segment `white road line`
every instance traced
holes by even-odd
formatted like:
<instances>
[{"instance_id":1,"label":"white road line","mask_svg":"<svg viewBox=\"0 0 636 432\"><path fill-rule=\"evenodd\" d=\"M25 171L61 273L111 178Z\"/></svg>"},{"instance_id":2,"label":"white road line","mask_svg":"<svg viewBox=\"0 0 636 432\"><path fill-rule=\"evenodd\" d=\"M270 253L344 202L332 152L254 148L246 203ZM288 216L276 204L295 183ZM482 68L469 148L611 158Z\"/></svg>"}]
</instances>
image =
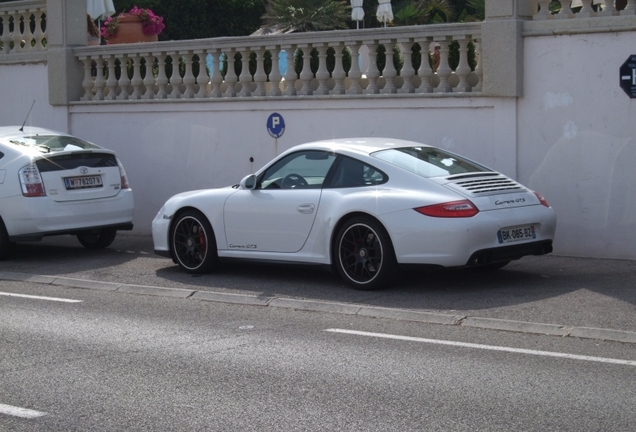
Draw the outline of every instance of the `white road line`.
<instances>
[{"instance_id":1,"label":"white road line","mask_svg":"<svg viewBox=\"0 0 636 432\"><path fill-rule=\"evenodd\" d=\"M84 302L81 300L68 299L40 296L36 296L21 294L2 292L0 292L0 295L14 297L34 299L52 301L72 303Z\"/></svg>"},{"instance_id":2,"label":"white road line","mask_svg":"<svg viewBox=\"0 0 636 432\"><path fill-rule=\"evenodd\" d=\"M0 414L4 414L16 417L19 417L29 419L40 417L45 415L48 413L28 409L19 407L12 406L10 405L0 404Z\"/></svg>"},{"instance_id":3,"label":"white road line","mask_svg":"<svg viewBox=\"0 0 636 432\"><path fill-rule=\"evenodd\" d=\"M339 333L362 336L409 341L416 342L442 345L497 351L552 357L596 362L621 365L636 366L636 361L607 358L543 351L515 348L451 341L421 338L369 332L341 329L326 329L327 332Z\"/></svg>"}]
</instances>

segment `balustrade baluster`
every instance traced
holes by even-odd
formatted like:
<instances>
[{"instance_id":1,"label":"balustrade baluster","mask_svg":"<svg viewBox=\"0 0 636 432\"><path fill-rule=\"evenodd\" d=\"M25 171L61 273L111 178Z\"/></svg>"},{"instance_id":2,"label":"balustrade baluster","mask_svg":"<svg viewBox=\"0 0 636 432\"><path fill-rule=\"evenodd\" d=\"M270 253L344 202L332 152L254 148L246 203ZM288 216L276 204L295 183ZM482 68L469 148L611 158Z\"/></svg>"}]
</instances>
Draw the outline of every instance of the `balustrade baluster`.
<instances>
[{"instance_id":1,"label":"balustrade baluster","mask_svg":"<svg viewBox=\"0 0 636 432\"><path fill-rule=\"evenodd\" d=\"M288 96L295 96L297 93L295 87L295 83L297 79L297 74L295 70L295 54L297 49L297 45L293 44L291 45L286 45L281 48L285 48L286 54L285 52L287 63L287 69L285 73L285 80L286 86L284 94Z\"/></svg>"},{"instance_id":2,"label":"balustrade baluster","mask_svg":"<svg viewBox=\"0 0 636 432\"><path fill-rule=\"evenodd\" d=\"M373 41L371 42L367 42L366 44L369 50L369 67L366 74L368 81L368 85L365 91L366 94L379 94L379 89L377 83L380 73L377 64L377 50L379 45L377 41Z\"/></svg>"},{"instance_id":3,"label":"balustrade baluster","mask_svg":"<svg viewBox=\"0 0 636 432\"><path fill-rule=\"evenodd\" d=\"M313 94L321 95L325 95L329 94L329 89L327 85L327 80L329 79L330 75L326 64L328 44L324 43L319 44L315 47L318 51L319 65L318 69L316 73L316 78L318 81L318 86L316 90L314 90Z\"/></svg>"},{"instance_id":4,"label":"balustrade baluster","mask_svg":"<svg viewBox=\"0 0 636 432\"><path fill-rule=\"evenodd\" d=\"M96 75L95 80L93 86L95 90L95 94L91 100L104 100L104 86L105 88L104 71L103 58L101 55L96 57L95 61L96 63Z\"/></svg>"},{"instance_id":5,"label":"balustrade baluster","mask_svg":"<svg viewBox=\"0 0 636 432\"><path fill-rule=\"evenodd\" d=\"M256 84L256 88L253 93L254 96L266 96L265 84L267 80L267 74L265 73L264 62L264 57L265 51L264 47L259 47L255 50L256 58L256 70L253 79Z\"/></svg>"},{"instance_id":6,"label":"balustrade baluster","mask_svg":"<svg viewBox=\"0 0 636 432\"><path fill-rule=\"evenodd\" d=\"M311 69L310 63L312 46L311 44L305 44L303 45L299 45L298 47L303 50L303 66L302 70L300 74L300 79L302 82L302 87L297 94L304 95L312 95L311 84L313 77L313 73Z\"/></svg>"},{"instance_id":7,"label":"balustrade baluster","mask_svg":"<svg viewBox=\"0 0 636 432\"><path fill-rule=\"evenodd\" d=\"M393 55L393 49L395 44L394 40L384 41L383 44L385 47L385 66L382 74L385 80L385 84L383 89L382 89L381 93L386 94L393 94L397 93L397 89L395 85L394 80L397 75L397 71L395 67Z\"/></svg>"},{"instance_id":8,"label":"balustrade baluster","mask_svg":"<svg viewBox=\"0 0 636 432\"><path fill-rule=\"evenodd\" d=\"M22 35L20 31L21 17L20 13L16 12L16 13L12 15L13 19L13 24L14 30L12 34L13 49L12 51L17 53L22 51Z\"/></svg>"},{"instance_id":9,"label":"balustrade baluster","mask_svg":"<svg viewBox=\"0 0 636 432\"><path fill-rule=\"evenodd\" d=\"M401 49L403 53L403 64L400 76L402 76L403 84L399 91L401 93L414 93L414 87L412 81L413 76L414 78L415 72L412 62L412 55L413 39L401 40L400 43Z\"/></svg>"},{"instance_id":10,"label":"balustrade baluster","mask_svg":"<svg viewBox=\"0 0 636 432\"><path fill-rule=\"evenodd\" d=\"M91 100L92 94L92 90L93 80L91 74L91 67L92 61L90 57L80 57L79 60L83 62L84 68L84 78L82 82L82 87L84 88L85 92L83 96L81 96L80 100L87 101Z\"/></svg>"},{"instance_id":11,"label":"balustrade baluster","mask_svg":"<svg viewBox=\"0 0 636 432\"><path fill-rule=\"evenodd\" d=\"M430 53L429 49L431 42L431 38L426 38L419 42L419 44L421 47L421 63L419 68L417 72L419 77L421 81L419 86L417 90L418 93L431 93L433 89L431 82L431 78L433 75L433 71L429 61L429 57Z\"/></svg>"},{"instance_id":12,"label":"balustrade baluster","mask_svg":"<svg viewBox=\"0 0 636 432\"><path fill-rule=\"evenodd\" d=\"M552 16L557 19L566 19L572 17L573 17L573 13L572 13L570 5L571 5L571 0L560 0L560 3L561 7L558 13Z\"/></svg>"},{"instance_id":13,"label":"balustrade baluster","mask_svg":"<svg viewBox=\"0 0 636 432\"><path fill-rule=\"evenodd\" d=\"M203 50L196 50L192 52L198 57L198 62L199 68L198 73L196 79L196 83L198 86L198 90L194 97L201 99L206 97L207 92L207 88L209 81L209 77L207 71L207 64L206 59L207 55L207 51Z\"/></svg>"},{"instance_id":14,"label":"balustrade baluster","mask_svg":"<svg viewBox=\"0 0 636 432\"><path fill-rule=\"evenodd\" d=\"M279 96L282 94L280 86L281 81L282 77L279 65L280 57L281 53L280 46L276 45L278 46L265 47L270 51L271 55L271 61L272 65L270 73L268 78L270 83L271 87L267 95L270 96Z\"/></svg>"},{"instance_id":15,"label":"balustrade baluster","mask_svg":"<svg viewBox=\"0 0 636 432\"><path fill-rule=\"evenodd\" d=\"M2 33L1 37L3 48L3 53L9 53L11 49L10 45L12 38L12 36L9 30L10 20L10 15L6 12L2 12L1 18L2 20Z\"/></svg>"},{"instance_id":16,"label":"balustrade baluster","mask_svg":"<svg viewBox=\"0 0 636 432\"><path fill-rule=\"evenodd\" d=\"M355 41L349 48L351 52L351 67L349 71L348 76L350 83L348 90L346 88L346 94L362 94L362 89L360 85L360 80L362 76L359 63L360 59L359 49L360 45L360 42Z\"/></svg>"},{"instance_id":17,"label":"balustrade baluster","mask_svg":"<svg viewBox=\"0 0 636 432\"><path fill-rule=\"evenodd\" d=\"M128 99L129 94L128 89L131 83L131 81L128 75L128 60L132 61L128 55L123 55L120 61L120 77L118 81L118 85L120 92L116 99L120 100L124 100Z\"/></svg>"},{"instance_id":18,"label":"balustrade baluster","mask_svg":"<svg viewBox=\"0 0 636 432\"><path fill-rule=\"evenodd\" d=\"M233 48L231 48L229 53L227 56L227 72L225 78L225 82L227 85L227 89L224 96L232 97L236 97L236 90L235 85L238 81L238 76L236 75L235 64L235 60L236 50Z\"/></svg>"},{"instance_id":19,"label":"balustrade baluster","mask_svg":"<svg viewBox=\"0 0 636 432\"><path fill-rule=\"evenodd\" d=\"M108 71L108 76L106 84L108 90L105 96L105 100L116 100L116 94L118 81L116 77L116 64L117 58L113 55L109 55L107 59Z\"/></svg>"},{"instance_id":20,"label":"balustrade baluster","mask_svg":"<svg viewBox=\"0 0 636 432\"><path fill-rule=\"evenodd\" d=\"M442 40L438 42L440 45L440 64L436 72L440 82L438 86L434 90L435 93L442 92L451 92L452 90L451 86L448 80L452 72L448 60L449 46L449 42L445 40Z\"/></svg>"},{"instance_id":21,"label":"balustrade baluster","mask_svg":"<svg viewBox=\"0 0 636 432\"><path fill-rule=\"evenodd\" d=\"M143 80L143 84L145 89L142 99L147 100L153 99L155 95L155 79L153 71L154 62L155 58L154 54L150 53L145 53L144 57L145 63L145 72Z\"/></svg>"},{"instance_id":22,"label":"balustrade baluster","mask_svg":"<svg viewBox=\"0 0 636 432\"><path fill-rule=\"evenodd\" d=\"M35 30L33 36L35 43L36 50L40 51L44 50L43 41L45 35L42 29L43 17L44 14L40 8L37 8L35 14Z\"/></svg>"},{"instance_id":23,"label":"balustrade baluster","mask_svg":"<svg viewBox=\"0 0 636 432\"><path fill-rule=\"evenodd\" d=\"M33 45L34 39L33 34L31 30L31 21L32 13L25 11L23 17L24 26L24 30L22 35L22 39L24 43L23 51L27 52L31 51L35 49Z\"/></svg>"},{"instance_id":24,"label":"balustrade baluster","mask_svg":"<svg viewBox=\"0 0 636 432\"><path fill-rule=\"evenodd\" d=\"M474 72L477 82L472 89L473 92L482 92L483 77L482 56L482 52L480 39L475 39L473 43L474 43L475 47L475 54L476 66Z\"/></svg>"},{"instance_id":25,"label":"balustrade baluster","mask_svg":"<svg viewBox=\"0 0 636 432\"><path fill-rule=\"evenodd\" d=\"M142 58L138 53L130 59L132 63L133 69L133 76L130 84L132 85L133 91L129 98L130 99L136 100L141 98L141 89L143 82L141 75L141 62Z\"/></svg>"},{"instance_id":26,"label":"balustrade baluster","mask_svg":"<svg viewBox=\"0 0 636 432\"><path fill-rule=\"evenodd\" d=\"M584 18L594 16L596 15L592 7L592 0L583 0L583 5L581 9L576 15L579 18Z\"/></svg>"},{"instance_id":27,"label":"balustrade baluster","mask_svg":"<svg viewBox=\"0 0 636 432\"><path fill-rule=\"evenodd\" d=\"M471 92L471 87L468 83L468 76L472 71L468 62L468 44L471 39L466 37L458 41L460 54L459 63L454 73L459 77L459 82L457 86L451 91L455 92Z\"/></svg>"},{"instance_id":28,"label":"balustrade baluster","mask_svg":"<svg viewBox=\"0 0 636 432\"><path fill-rule=\"evenodd\" d=\"M167 86L169 82L166 72L166 60L167 54L160 52L155 54L154 54L157 58L158 75L156 80L156 84L158 88L156 96L157 99L167 99Z\"/></svg>"},{"instance_id":29,"label":"balustrade baluster","mask_svg":"<svg viewBox=\"0 0 636 432\"><path fill-rule=\"evenodd\" d=\"M251 90L250 86L253 79L249 69L250 57L251 49L248 46L240 51L241 57L241 62L242 66L241 71L239 78L239 81L241 85L241 89L239 95L242 97L246 97L251 95Z\"/></svg>"},{"instance_id":30,"label":"balustrade baluster","mask_svg":"<svg viewBox=\"0 0 636 432\"><path fill-rule=\"evenodd\" d=\"M185 86L185 90L183 94L183 98L194 98L194 87L196 80L194 76L192 67L193 59L194 54L192 50L188 50L185 54L184 60L185 64L185 73L183 79L183 83Z\"/></svg>"},{"instance_id":31,"label":"balustrade baluster","mask_svg":"<svg viewBox=\"0 0 636 432\"><path fill-rule=\"evenodd\" d=\"M334 86L330 93L331 94L345 94L344 81L346 74L343 65L343 53L344 45L342 42L338 42L334 48L334 56L335 60L334 69L332 73L332 77L334 81Z\"/></svg>"},{"instance_id":32,"label":"balustrade baluster","mask_svg":"<svg viewBox=\"0 0 636 432\"><path fill-rule=\"evenodd\" d=\"M223 77L221 73L221 49L214 49L213 54L208 52L212 57L210 73L210 81L212 88L209 94L209 97L214 98L218 98L222 96L221 87L223 81ZM205 63L207 64L207 60Z\"/></svg>"},{"instance_id":33,"label":"balustrade baluster","mask_svg":"<svg viewBox=\"0 0 636 432\"><path fill-rule=\"evenodd\" d=\"M172 60L172 72L169 81L172 90L168 95L170 99L177 99L181 98L182 94L181 84L183 83L183 79L180 73L180 64L181 56L178 51L175 51L169 54Z\"/></svg>"}]
</instances>

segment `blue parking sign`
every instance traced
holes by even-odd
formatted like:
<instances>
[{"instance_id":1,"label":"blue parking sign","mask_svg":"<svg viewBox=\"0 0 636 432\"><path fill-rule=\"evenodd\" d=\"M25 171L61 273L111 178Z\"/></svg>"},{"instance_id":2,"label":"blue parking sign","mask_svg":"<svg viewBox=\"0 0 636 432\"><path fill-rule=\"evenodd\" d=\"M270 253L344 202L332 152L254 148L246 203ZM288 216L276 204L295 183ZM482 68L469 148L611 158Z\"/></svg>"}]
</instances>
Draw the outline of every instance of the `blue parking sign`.
<instances>
[{"instance_id":1,"label":"blue parking sign","mask_svg":"<svg viewBox=\"0 0 636 432\"><path fill-rule=\"evenodd\" d=\"M282 136L285 130L285 123L283 118L280 114L276 113L272 113L269 117L267 121L267 129L269 134L274 138L278 138Z\"/></svg>"}]
</instances>

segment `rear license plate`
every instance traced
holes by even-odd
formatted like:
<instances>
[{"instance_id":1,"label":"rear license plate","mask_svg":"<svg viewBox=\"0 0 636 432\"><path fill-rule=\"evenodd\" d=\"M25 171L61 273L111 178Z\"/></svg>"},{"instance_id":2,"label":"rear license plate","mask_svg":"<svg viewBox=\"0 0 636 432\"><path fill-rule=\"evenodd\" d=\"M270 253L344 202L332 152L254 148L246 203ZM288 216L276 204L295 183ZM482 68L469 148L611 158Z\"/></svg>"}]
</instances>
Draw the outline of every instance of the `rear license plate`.
<instances>
[{"instance_id":1,"label":"rear license plate","mask_svg":"<svg viewBox=\"0 0 636 432\"><path fill-rule=\"evenodd\" d=\"M534 225L527 225L525 226L520 226L516 227L506 228L499 230L497 234L498 240L500 244L513 242L532 239L536 238L535 228Z\"/></svg>"},{"instance_id":2,"label":"rear license plate","mask_svg":"<svg viewBox=\"0 0 636 432\"><path fill-rule=\"evenodd\" d=\"M68 190L74 189L91 188L102 187L102 180L101 176L86 176L82 177L70 177L64 179L66 188Z\"/></svg>"}]
</instances>

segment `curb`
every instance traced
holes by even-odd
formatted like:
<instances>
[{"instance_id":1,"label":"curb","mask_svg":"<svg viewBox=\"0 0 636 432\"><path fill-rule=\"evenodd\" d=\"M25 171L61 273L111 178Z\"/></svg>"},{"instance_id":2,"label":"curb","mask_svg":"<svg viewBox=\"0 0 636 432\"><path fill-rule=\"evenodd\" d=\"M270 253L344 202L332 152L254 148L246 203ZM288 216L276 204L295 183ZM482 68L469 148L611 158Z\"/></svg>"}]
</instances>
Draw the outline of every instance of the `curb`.
<instances>
[{"instance_id":1,"label":"curb","mask_svg":"<svg viewBox=\"0 0 636 432\"><path fill-rule=\"evenodd\" d=\"M332 302L228 293L113 283L61 277L10 272L0 272L0 280L29 282L102 291L113 291L131 294L160 296L243 305L284 308L317 312L324 312L436 324L544 335L609 341L636 344L636 332L610 329L583 327L569 327L561 325L445 314L402 309L378 307Z\"/></svg>"}]
</instances>

